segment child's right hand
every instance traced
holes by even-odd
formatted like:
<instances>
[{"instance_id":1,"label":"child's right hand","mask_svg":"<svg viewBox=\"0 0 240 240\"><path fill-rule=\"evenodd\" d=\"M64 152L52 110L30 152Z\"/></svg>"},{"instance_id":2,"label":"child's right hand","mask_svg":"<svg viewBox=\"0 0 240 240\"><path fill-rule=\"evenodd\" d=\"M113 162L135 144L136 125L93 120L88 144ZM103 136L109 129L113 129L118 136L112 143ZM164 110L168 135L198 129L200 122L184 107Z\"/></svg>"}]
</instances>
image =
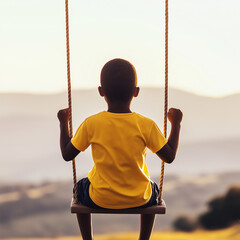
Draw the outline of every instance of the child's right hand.
<instances>
[{"instance_id":1,"label":"child's right hand","mask_svg":"<svg viewBox=\"0 0 240 240\"><path fill-rule=\"evenodd\" d=\"M168 120L170 121L172 125L176 125L181 123L183 115L180 109L170 108L172 109L169 109L168 113L167 117L168 115Z\"/></svg>"},{"instance_id":2,"label":"child's right hand","mask_svg":"<svg viewBox=\"0 0 240 240\"><path fill-rule=\"evenodd\" d=\"M65 108L67 109L63 109L59 110L57 116L60 122L68 122L69 120L69 108Z\"/></svg>"}]
</instances>

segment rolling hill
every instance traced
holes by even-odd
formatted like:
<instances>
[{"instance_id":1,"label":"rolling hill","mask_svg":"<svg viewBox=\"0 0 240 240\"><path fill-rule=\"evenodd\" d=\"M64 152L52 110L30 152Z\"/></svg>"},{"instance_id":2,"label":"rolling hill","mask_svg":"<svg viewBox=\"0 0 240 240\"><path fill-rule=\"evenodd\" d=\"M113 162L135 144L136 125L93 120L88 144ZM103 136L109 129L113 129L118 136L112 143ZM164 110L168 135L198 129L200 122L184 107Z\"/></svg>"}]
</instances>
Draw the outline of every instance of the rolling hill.
<instances>
[{"instance_id":1,"label":"rolling hill","mask_svg":"<svg viewBox=\"0 0 240 240\"><path fill-rule=\"evenodd\" d=\"M71 179L71 164L64 162L61 157L59 147L59 126L56 114L59 109L67 106L66 93L47 95L18 94L14 93L5 94L0 93L0 131L1 135L0 142L0 182L22 182L26 181L39 182L46 180L66 180ZM176 161L170 166L165 167L168 174L193 174L216 173L236 170L240 170L239 152L240 138L240 129L238 125L240 121L240 112L236 109L240 102L240 94L221 98L210 98L195 95L175 89L170 89L169 95L169 106L181 108L184 114L179 151ZM163 120L163 90L156 88L142 88L138 98L133 100L132 109L155 120L161 128ZM74 130L83 119L92 114L106 109L106 105L103 99L98 96L97 90L79 90L73 92L73 104ZM85 176L93 164L91 158L91 151L87 150L78 157L78 176ZM158 158L149 152L147 161L152 175L158 175L160 171L160 163Z\"/></svg>"},{"instance_id":2,"label":"rolling hill","mask_svg":"<svg viewBox=\"0 0 240 240\"><path fill-rule=\"evenodd\" d=\"M69 206L72 194L72 181L67 182L47 182L39 184L26 183L16 184L0 184L0 238L16 238L45 237L68 236L80 235L75 215L70 214ZM166 230L170 230L173 222L178 216L187 215L194 218L201 213L206 211L206 203L217 195L219 196L224 194L230 186L239 185L240 179L240 172L230 172L232 173L202 175L189 177L189 176L168 175L165 177L163 197L167 205L167 215L157 215L154 231ZM111 215L95 214L93 217L94 233L99 234L106 234L124 232L137 232L139 228L139 215ZM159 178L154 180L159 183Z\"/></svg>"}]
</instances>

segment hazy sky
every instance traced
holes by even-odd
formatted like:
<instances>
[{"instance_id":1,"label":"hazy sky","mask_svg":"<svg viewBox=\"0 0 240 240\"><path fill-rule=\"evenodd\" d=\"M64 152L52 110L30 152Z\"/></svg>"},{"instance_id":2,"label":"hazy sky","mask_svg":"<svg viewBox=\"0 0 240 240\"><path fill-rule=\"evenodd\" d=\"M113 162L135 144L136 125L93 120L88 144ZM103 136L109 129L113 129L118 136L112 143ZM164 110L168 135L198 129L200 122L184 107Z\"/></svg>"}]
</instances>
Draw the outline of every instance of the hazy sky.
<instances>
[{"instance_id":1,"label":"hazy sky","mask_svg":"<svg viewBox=\"0 0 240 240\"><path fill-rule=\"evenodd\" d=\"M133 63L137 70L140 86L162 86L164 79L164 0L93 0L89 1L69 0L70 14L71 62L73 88L86 88L97 87L99 83L99 73L105 62L113 58L119 57L127 59ZM170 15L169 38L169 76L170 86L205 95L216 96L240 92L240 30L240 0L169 0ZM0 91L35 92L54 92L66 90L65 18L64 0L0 0Z\"/></svg>"}]
</instances>

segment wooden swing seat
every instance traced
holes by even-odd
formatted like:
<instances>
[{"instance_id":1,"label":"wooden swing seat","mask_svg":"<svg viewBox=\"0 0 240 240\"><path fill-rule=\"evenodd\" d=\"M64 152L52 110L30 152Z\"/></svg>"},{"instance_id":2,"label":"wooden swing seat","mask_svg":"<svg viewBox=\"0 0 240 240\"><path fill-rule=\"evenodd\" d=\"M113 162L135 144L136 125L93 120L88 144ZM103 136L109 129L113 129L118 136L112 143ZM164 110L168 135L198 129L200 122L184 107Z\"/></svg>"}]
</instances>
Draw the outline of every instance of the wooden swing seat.
<instances>
[{"instance_id":1,"label":"wooden swing seat","mask_svg":"<svg viewBox=\"0 0 240 240\"><path fill-rule=\"evenodd\" d=\"M166 205L163 199L161 204L145 208L139 209L95 209L87 207L79 203L75 203L74 200L75 199L72 199L71 206L71 213L76 213L87 214L91 213L102 214L165 214L166 212Z\"/></svg>"}]
</instances>

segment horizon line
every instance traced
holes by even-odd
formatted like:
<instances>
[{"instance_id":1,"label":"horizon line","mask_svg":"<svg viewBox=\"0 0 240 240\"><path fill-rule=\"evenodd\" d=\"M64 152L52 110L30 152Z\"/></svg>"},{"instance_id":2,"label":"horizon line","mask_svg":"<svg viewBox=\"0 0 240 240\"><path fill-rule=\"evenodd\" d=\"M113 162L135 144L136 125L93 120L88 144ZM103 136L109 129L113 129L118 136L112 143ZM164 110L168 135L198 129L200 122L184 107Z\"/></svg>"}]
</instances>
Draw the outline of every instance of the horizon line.
<instances>
[{"instance_id":1,"label":"horizon line","mask_svg":"<svg viewBox=\"0 0 240 240\"><path fill-rule=\"evenodd\" d=\"M48 91L22 90L6 90L4 91L0 90L0 94L4 94L29 95L56 95L64 93L67 93L67 89L64 89L60 90L52 91ZM201 93L184 89L182 88L173 87L169 87L169 90L176 90L181 92L185 92L189 94L202 97L213 98L224 98L240 94L240 91L233 92L229 93L221 94L213 94ZM97 87L84 87L80 88L72 88L72 92L77 91L81 91L96 90L97 92ZM140 86L140 89L164 89L164 86Z\"/></svg>"}]
</instances>

